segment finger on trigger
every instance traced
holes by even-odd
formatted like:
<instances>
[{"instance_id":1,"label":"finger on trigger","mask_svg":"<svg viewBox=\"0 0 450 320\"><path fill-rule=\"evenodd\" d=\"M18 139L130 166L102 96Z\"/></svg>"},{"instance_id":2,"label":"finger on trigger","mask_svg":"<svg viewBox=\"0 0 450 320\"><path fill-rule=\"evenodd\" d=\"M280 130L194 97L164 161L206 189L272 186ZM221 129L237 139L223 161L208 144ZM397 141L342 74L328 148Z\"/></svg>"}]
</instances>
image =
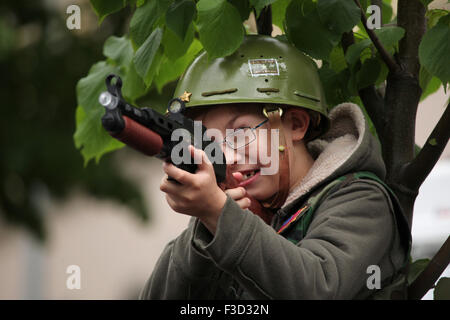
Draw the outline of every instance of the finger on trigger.
<instances>
[{"instance_id":1,"label":"finger on trigger","mask_svg":"<svg viewBox=\"0 0 450 320\"><path fill-rule=\"evenodd\" d=\"M167 164L164 169L164 171L167 175L171 177L177 181L182 184L186 184L191 182L191 174L188 172L184 170L179 168L172 164Z\"/></svg>"},{"instance_id":2,"label":"finger on trigger","mask_svg":"<svg viewBox=\"0 0 450 320\"><path fill-rule=\"evenodd\" d=\"M194 164L201 165L202 161L202 157L201 150L196 149L193 145L189 145L189 151L194 161Z\"/></svg>"}]
</instances>

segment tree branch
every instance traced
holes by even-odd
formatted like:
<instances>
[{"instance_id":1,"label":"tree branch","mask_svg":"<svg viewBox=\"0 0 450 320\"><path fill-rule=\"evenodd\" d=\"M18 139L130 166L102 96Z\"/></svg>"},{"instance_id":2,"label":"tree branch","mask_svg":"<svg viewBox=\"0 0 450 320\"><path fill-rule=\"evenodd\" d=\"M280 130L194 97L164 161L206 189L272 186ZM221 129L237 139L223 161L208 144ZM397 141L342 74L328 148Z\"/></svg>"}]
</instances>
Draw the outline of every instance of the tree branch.
<instances>
[{"instance_id":1,"label":"tree branch","mask_svg":"<svg viewBox=\"0 0 450 320\"><path fill-rule=\"evenodd\" d=\"M361 20L366 31L374 45L380 54L381 57L391 72L395 72L400 68L393 56L389 54L389 53L384 47L372 29L368 28L367 23L367 21L364 10L361 5L359 1L360 0L354 0L354 2L358 5L361 10Z\"/></svg>"},{"instance_id":2,"label":"tree branch","mask_svg":"<svg viewBox=\"0 0 450 320\"><path fill-rule=\"evenodd\" d=\"M425 269L420 274L413 283L409 286L408 291L408 299L415 300L420 300L434 284L438 279L450 262L450 236L449 236L438 252L429 263Z\"/></svg>"},{"instance_id":3,"label":"tree branch","mask_svg":"<svg viewBox=\"0 0 450 320\"><path fill-rule=\"evenodd\" d=\"M384 106L384 100L381 96L377 91L374 85L358 90L359 95L365 107L368 114L374 125L378 135L383 142L384 139L384 129L385 125Z\"/></svg>"},{"instance_id":4,"label":"tree branch","mask_svg":"<svg viewBox=\"0 0 450 320\"><path fill-rule=\"evenodd\" d=\"M440 157L447 144L450 137L450 102L428 139L424 146L414 160L405 166L402 175L403 182L410 190L418 190L420 186L424 181L431 171Z\"/></svg>"},{"instance_id":5,"label":"tree branch","mask_svg":"<svg viewBox=\"0 0 450 320\"><path fill-rule=\"evenodd\" d=\"M258 16L256 20L257 30L258 34L271 36L273 30L272 21L272 16L271 5L268 5L261 10L259 17ZM255 18L256 16L256 9L255 11Z\"/></svg>"},{"instance_id":6,"label":"tree branch","mask_svg":"<svg viewBox=\"0 0 450 320\"><path fill-rule=\"evenodd\" d=\"M382 132L384 125L384 99L378 93L374 85L370 86L359 90L358 93L363 103L366 110L376 129L379 136L382 136ZM341 40L341 44L343 48L344 56L348 48L355 43L353 31L343 33Z\"/></svg>"}]
</instances>

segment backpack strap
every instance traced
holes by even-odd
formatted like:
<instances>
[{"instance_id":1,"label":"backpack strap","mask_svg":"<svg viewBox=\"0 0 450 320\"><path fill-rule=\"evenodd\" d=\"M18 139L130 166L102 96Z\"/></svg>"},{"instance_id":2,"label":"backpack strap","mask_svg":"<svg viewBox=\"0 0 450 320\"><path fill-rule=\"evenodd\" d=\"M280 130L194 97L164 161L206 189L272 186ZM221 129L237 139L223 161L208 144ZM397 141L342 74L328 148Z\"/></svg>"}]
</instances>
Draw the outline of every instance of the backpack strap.
<instances>
[{"instance_id":1,"label":"backpack strap","mask_svg":"<svg viewBox=\"0 0 450 320\"><path fill-rule=\"evenodd\" d=\"M288 231L295 226L297 231L295 236L289 236L288 239L296 244L305 236L313 217L314 213L329 193L331 193L338 189L346 186L355 180L360 179L366 179L375 181L384 187L387 192L392 203L395 214L394 218L395 226L400 231L402 245L407 249L409 257L411 246L411 236L408 223L398 199L393 191L385 182L372 172L360 171L342 176L334 180L322 188L319 188L311 194L304 205L296 212L292 215L278 228L277 233L287 235L287 231ZM408 264L408 259L406 259L405 264Z\"/></svg>"},{"instance_id":2,"label":"backpack strap","mask_svg":"<svg viewBox=\"0 0 450 320\"><path fill-rule=\"evenodd\" d=\"M307 231L312 220L315 211L327 194L331 191L338 188L347 178L345 175L334 180L323 188L319 188L313 192L302 207L285 221L277 231L278 234L282 234L288 240L296 244L305 237Z\"/></svg>"},{"instance_id":3,"label":"backpack strap","mask_svg":"<svg viewBox=\"0 0 450 320\"><path fill-rule=\"evenodd\" d=\"M407 253L401 269L383 284L382 289L375 291L371 298L378 299L405 298L406 290L406 281L409 263L409 259L411 248L411 235L408 222L403 212L403 210L397 197L391 188L381 179L372 172L360 171L342 176L334 180L323 188L319 188L311 194L306 203L302 208L288 218L276 232L282 235L288 240L296 244L304 238L314 215L314 213L329 193L332 193L358 179L366 179L375 181L385 188L393 206L394 216L393 234L395 235L398 229L400 236L400 241ZM394 240L392 240L389 252L392 252ZM392 265L395 268L390 256Z\"/></svg>"}]
</instances>

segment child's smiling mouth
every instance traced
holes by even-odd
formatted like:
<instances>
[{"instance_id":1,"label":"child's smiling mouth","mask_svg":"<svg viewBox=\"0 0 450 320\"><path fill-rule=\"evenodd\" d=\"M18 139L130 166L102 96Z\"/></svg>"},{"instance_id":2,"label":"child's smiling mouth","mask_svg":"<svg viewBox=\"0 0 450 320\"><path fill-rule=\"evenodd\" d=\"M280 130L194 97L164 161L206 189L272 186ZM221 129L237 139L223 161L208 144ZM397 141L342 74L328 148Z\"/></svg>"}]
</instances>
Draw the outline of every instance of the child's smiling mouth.
<instances>
[{"instance_id":1,"label":"child's smiling mouth","mask_svg":"<svg viewBox=\"0 0 450 320\"><path fill-rule=\"evenodd\" d=\"M244 187L250 184L256 180L259 177L260 173L260 169L251 169L247 170L239 171L242 175L243 179L240 183L239 185L240 187Z\"/></svg>"}]
</instances>

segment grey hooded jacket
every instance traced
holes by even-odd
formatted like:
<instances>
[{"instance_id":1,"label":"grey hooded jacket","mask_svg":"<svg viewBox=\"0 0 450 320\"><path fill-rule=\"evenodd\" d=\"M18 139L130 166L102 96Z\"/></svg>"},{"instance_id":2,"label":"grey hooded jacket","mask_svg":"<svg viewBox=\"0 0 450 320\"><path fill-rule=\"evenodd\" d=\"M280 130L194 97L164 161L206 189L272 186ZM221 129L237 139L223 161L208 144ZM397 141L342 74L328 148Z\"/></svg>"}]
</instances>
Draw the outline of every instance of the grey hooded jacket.
<instances>
[{"instance_id":1,"label":"grey hooded jacket","mask_svg":"<svg viewBox=\"0 0 450 320\"><path fill-rule=\"evenodd\" d=\"M347 102L334 108L330 114L331 126L327 134L307 145L315 160L313 166L305 178L290 194L270 226L249 211L241 209L229 196L218 220L217 232L213 237L198 219L191 219L188 228L166 246L140 295L141 299L343 299L366 298L374 292L367 283L374 266L379 267L382 284L402 266L408 250L402 246L393 213L394 209L388 194L383 185L371 180L356 180L328 194L316 210L305 237L295 245L276 232L288 212L295 212L314 190L322 188L335 179L348 173L360 171L369 171L384 179L385 169L380 153L380 146L370 133L362 112L358 106Z\"/></svg>"}]
</instances>

